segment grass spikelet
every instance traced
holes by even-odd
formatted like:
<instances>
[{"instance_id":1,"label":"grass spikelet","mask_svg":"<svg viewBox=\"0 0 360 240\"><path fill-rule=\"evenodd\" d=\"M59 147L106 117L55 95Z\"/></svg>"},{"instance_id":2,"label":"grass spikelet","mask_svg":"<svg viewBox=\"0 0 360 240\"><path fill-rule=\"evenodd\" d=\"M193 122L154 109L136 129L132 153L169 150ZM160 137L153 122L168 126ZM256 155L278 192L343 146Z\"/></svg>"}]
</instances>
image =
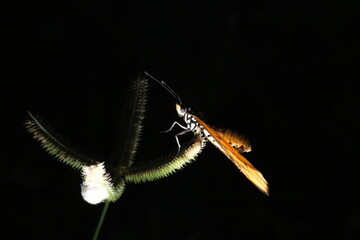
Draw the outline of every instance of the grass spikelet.
<instances>
[{"instance_id":1,"label":"grass spikelet","mask_svg":"<svg viewBox=\"0 0 360 240\"><path fill-rule=\"evenodd\" d=\"M80 170L83 165L89 165L97 163L97 161L84 156L75 151L69 147L69 145L63 142L67 142L60 136L53 131L49 127L38 118L37 118L29 112L29 119L24 122L25 126L28 132L32 134L34 139L40 142L42 147L51 155L60 161L70 166L75 169Z\"/></svg>"},{"instance_id":2,"label":"grass spikelet","mask_svg":"<svg viewBox=\"0 0 360 240\"><path fill-rule=\"evenodd\" d=\"M166 157L150 163L146 163L140 164L124 170L124 177L126 182L138 183L151 181L156 180L167 177L172 174L181 169L196 159L197 155L201 153L202 149L205 145L203 140L200 135L196 135L191 141L185 149L181 150L179 154L174 157Z\"/></svg>"}]
</instances>

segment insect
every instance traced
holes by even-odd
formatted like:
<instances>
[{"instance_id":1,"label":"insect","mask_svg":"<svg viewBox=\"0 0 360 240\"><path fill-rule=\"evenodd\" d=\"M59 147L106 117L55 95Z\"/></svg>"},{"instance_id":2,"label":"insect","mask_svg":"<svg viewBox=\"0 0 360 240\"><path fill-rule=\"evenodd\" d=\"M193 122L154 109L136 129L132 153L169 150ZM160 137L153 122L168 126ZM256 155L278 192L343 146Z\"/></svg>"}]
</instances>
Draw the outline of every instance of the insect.
<instances>
[{"instance_id":1,"label":"insect","mask_svg":"<svg viewBox=\"0 0 360 240\"><path fill-rule=\"evenodd\" d=\"M175 121L166 132L171 131L176 124L184 130L176 134L175 137L178 147L180 150L180 145L178 137L179 136L192 131L196 135L200 135L204 140L208 140L233 162L242 173L261 191L268 196L269 192L268 184L263 175L240 153L251 151L250 143L242 136L237 134L230 130L218 129L212 127L207 124L191 111L191 108L183 106L181 99L164 81L159 80L145 72L145 74L160 84L177 100L176 109L179 117L183 118L186 124L186 127Z\"/></svg>"}]
</instances>

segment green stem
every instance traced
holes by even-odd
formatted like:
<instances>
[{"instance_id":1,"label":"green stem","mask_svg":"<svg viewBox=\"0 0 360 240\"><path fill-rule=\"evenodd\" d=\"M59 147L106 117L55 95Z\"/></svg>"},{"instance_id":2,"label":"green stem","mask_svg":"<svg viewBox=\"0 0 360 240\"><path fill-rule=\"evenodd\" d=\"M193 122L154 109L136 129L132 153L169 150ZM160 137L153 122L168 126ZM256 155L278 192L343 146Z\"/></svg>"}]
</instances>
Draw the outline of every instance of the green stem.
<instances>
[{"instance_id":1,"label":"green stem","mask_svg":"<svg viewBox=\"0 0 360 240\"><path fill-rule=\"evenodd\" d=\"M95 240L97 240L99 234L104 220L106 214L109 206L109 203L111 202L107 201L105 203L100 217L94 234L92 239Z\"/></svg>"}]
</instances>

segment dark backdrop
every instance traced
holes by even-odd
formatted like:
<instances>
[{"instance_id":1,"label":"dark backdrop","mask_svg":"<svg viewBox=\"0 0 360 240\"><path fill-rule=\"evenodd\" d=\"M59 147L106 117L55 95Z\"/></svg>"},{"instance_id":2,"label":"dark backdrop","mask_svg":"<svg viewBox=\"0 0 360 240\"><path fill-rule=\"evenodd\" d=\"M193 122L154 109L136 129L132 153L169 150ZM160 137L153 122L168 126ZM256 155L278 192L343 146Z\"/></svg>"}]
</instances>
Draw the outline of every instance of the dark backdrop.
<instances>
[{"instance_id":1,"label":"dark backdrop","mask_svg":"<svg viewBox=\"0 0 360 240\"><path fill-rule=\"evenodd\" d=\"M234 239L313 239L317 238L356 239L360 234L358 170L359 90L358 66L360 37L355 18L360 6L354 1L329 2L307 1L240 1L236 4L230 1L81 1L53 1L39 2L29 1L25 3L14 2L2 8L1 67L2 76L0 100L1 112L0 147L2 202L2 235L11 234L9 239L90 239L97 223L102 207L89 205L82 200L80 193L80 175L44 152L25 130L23 124L28 110L38 114L75 145L96 156L107 159L111 156L129 81L143 71L147 71L172 86L186 104L199 110L210 125L229 128L244 134L250 139L254 150L245 156L264 174L270 185L270 197L265 196L248 181L225 156L209 144L196 162L169 178L147 184L129 185L120 199L109 207L100 239ZM136 161L146 161L176 151L174 132L161 135L160 130L167 129L177 118L174 106L175 100L155 82L150 82L149 101L144 130Z\"/></svg>"}]
</instances>

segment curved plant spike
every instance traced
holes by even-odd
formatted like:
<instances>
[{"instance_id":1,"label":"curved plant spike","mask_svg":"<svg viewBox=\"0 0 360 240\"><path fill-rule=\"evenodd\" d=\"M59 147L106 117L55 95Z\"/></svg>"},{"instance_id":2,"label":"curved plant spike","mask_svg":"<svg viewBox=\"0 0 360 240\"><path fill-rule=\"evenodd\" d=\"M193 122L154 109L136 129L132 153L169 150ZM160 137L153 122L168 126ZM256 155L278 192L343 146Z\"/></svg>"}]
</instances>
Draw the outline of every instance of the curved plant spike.
<instances>
[{"instance_id":1,"label":"curved plant spike","mask_svg":"<svg viewBox=\"0 0 360 240\"><path fill-rule=\"evenodd\" d=\"M186 148L182 149L175 157L166 157L153 162L136 165L130 168L124 169L124 177L126 182L137 183L146 182L156 180L167 177L172 174L181 169L186 165L191 162L195 160L198 155L200 154L202 149L205 145L205 140L200 135L195 135Z\"/></svg>"},{"instance_id":2,"label":"curved plant spike","mask_svg":"<svg viewBox=\"0 0 360 240\"><path fill-rule=\"evenodd\" d=\"M40 142L42 147L51 155L53 155L56 159L69 165L75 169L79 170L82 166L95 164L99 162L80 154L76 151L68 146L70 144L65 144L67 141L57 134L38 117L37 118L29 112L29 119L25 121L25 125L28 132L32 134L34 138Z\"/></svg>"},{"instance_id":3,"label":"curved plant spike","mask_svg":"<svg viewBox=\"0 0 360 240\"><path fill-rule=\"evenodd\" d=\"M133 163L136 151L138 147L142 129L142 124L145 114L147 100L147 96L148 80L139 76L136 80L132 81L130 88L129 95L127 99L127 105L125 110L125 114L123 114L123 120L121 123L122 135L119 135L114 151L112 155L112 162L115 166L115 171L119 171L115 175L120 173L122 168L130 167Z\"/></svg>"}]
</instances>

